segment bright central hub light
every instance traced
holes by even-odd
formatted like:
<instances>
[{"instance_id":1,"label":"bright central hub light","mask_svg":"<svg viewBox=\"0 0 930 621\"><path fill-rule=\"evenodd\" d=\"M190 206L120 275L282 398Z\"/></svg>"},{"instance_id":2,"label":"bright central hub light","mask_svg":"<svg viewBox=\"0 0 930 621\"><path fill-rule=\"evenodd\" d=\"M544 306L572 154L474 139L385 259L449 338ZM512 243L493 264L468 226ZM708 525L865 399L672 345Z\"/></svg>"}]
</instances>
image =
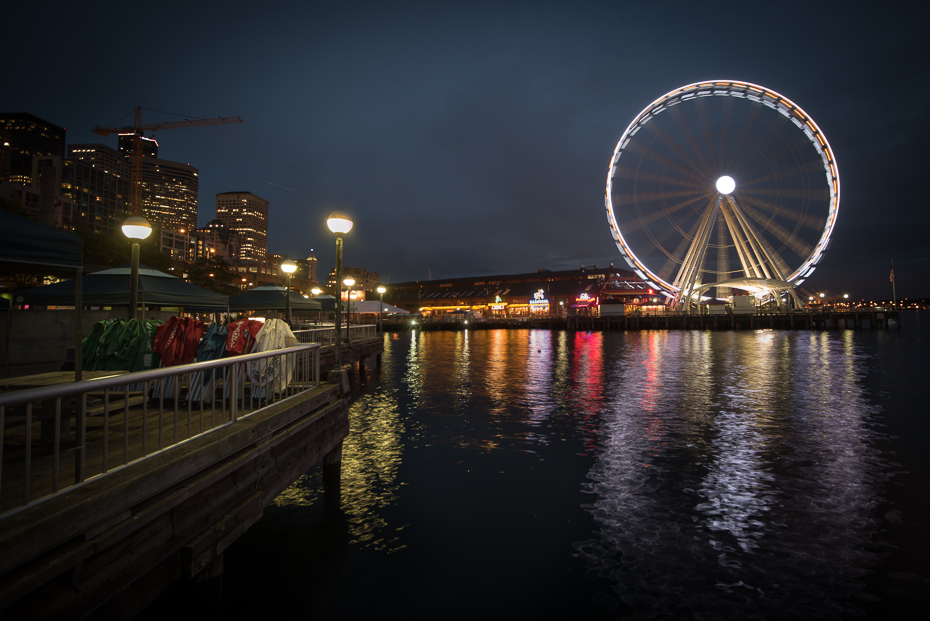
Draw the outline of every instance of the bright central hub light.
<instances>
[{"instance_id":1,"label":"bright central hub light","mask_svg":"<svg viewBox=\"0 0 930 621\"><path fill-rule=\"evenodd\" d=\"M723 194L730 194L735 188L735 181L729 176L721 176L716 182L716 187L718 191Z\"/></svg>"}]
</instances>

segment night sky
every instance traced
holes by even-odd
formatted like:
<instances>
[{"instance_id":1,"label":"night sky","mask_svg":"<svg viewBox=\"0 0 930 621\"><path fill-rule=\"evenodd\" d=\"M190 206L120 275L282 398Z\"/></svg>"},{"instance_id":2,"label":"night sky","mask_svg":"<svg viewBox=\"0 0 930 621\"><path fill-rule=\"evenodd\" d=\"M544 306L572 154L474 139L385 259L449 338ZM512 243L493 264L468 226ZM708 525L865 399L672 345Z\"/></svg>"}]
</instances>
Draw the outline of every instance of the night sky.
<instances>
[{"instance_id":1,"label":"night sky","mask_svg":"<svg viewBox=\"0 0 930 621\"><path fill-rule=\"evenodd\" d=\"M157 131L160 157L192 164L200 169L199 224L214 219L216 192L250 191L270 202L269 251L304 257L314 251L322 275L334 265L335 242L324 221L334 208L350 212L356 224L345 243L345 265L377 272L388 282L566 269L622 262L607 225L603 198L609 159L623 130L643 108L671 89L702 80L731 79L761 84L793 100L815 120L831 143L841 173L841 205L831 249L805 287L867 299L892 296L888 273L893 259L898 298L930 296L930 213L924 188L930 90L926 9L919 3L495 2L301 2L151 3L43 2L6 4L0 111L28 112L67 128L68 143L117 141L92 134L91 127L130 124L135 106L196 117L241 116L242 124ZM144 123L181 119L146 109Z\"/></svg>"}]
</instances>

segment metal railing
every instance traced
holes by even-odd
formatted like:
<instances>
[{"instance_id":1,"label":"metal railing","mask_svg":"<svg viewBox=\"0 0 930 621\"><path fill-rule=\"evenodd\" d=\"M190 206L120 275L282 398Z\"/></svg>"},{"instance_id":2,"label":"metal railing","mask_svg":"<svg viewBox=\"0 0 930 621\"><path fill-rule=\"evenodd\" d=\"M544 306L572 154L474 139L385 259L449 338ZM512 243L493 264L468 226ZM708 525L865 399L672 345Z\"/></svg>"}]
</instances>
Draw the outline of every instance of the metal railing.
<instances>
[{"instance_id":1,"label":"metal railing","mask_svg":"<svg viewBox=\"0 0 930 621\"><path fill-rule=\"evenodd\" d=\"M320 386L320 344L302 344L288 348L169 367L0 394L0 516L4 516L100 476L236 422L278 402Z\"/></svg>"},{"instance_id":2,"label":"metal railing","mask_svg":"<svg viewBox=\"0 0 930 621\"><path fill-rule=\"evenodd\" d=\"M300 343L315 343L326 346L335 344L335 329L332 327L325 327L302 330L294 330L294 334ZM378 336L377 329L377 325L371 324L361 324L359 325L350 325L343 328L343 339L347 339L351 342L374 338Z\"/></svg>"}]
</instances>

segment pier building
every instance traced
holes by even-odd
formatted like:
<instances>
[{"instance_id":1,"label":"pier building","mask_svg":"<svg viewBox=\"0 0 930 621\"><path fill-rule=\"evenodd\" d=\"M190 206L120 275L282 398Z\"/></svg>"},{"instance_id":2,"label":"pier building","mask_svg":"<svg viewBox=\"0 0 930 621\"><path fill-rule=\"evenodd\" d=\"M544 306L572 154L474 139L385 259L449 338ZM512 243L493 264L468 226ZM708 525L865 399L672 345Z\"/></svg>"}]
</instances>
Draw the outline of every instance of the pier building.
<instances>
[{"instance_id":1,"label":"pier building","mask_svg":"<svg viewBox=\"0 0 930 621\"><path fill-rule=\"evenodd\" d=\"M408 282L389 286L384 301L400 308L427 316L441 316L454 313L469 312L485 317L541 316L558 316L574 314L597 315L601 300L611 299L640 307L663 306L666 299L633 273L610 265L609 267L583 266L576 270L555 271L544 269L529 273Z\"/></svg>"}]
</instances>

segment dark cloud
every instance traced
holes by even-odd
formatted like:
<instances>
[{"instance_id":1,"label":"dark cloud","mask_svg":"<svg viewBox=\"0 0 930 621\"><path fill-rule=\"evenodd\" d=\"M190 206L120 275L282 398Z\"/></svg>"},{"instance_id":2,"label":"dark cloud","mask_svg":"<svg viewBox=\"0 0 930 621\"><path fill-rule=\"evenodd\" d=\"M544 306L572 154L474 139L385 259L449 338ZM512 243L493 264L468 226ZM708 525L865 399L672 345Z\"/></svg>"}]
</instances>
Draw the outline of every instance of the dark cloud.
<instances>
[{"instance_id":1,"label":"dark cloud","mask_svg":"<svg viewBox=\"0 0 930 621\"><path fill-rule=\"evenodd\" d=\"M927 45L918 4L830 6L807 3L697 3L547 2L389 3L225 3L222 8L167 2L157 6L87 3L8 8L8 50L15 50L4 71L0 110L24 110L68 127L68 142L97 142L91 126L111 124L138 105L196 116L242 116L245 124L158 132L162 156L200 167L200 221L212 219L216 192L247 189L271 201L270 250L304 256L314 249L324 271L332 265L334 243L323 222L331 209L343 207L355 215L356 227L346 239L346 263L389 275L392 281L566 268L618 261L602 205L608 160L623 129L649 103L671 89L699 80L729 78L761 83L793 99L818 122L833 146L840 168L843 198L833 246L808 284L812 287L849 290L856 297L890 295L887 272L894 257L900 295L927 295L928 209L919 187L929 130L924 111L928 94Z\"/></svg>"}]
</instances>

